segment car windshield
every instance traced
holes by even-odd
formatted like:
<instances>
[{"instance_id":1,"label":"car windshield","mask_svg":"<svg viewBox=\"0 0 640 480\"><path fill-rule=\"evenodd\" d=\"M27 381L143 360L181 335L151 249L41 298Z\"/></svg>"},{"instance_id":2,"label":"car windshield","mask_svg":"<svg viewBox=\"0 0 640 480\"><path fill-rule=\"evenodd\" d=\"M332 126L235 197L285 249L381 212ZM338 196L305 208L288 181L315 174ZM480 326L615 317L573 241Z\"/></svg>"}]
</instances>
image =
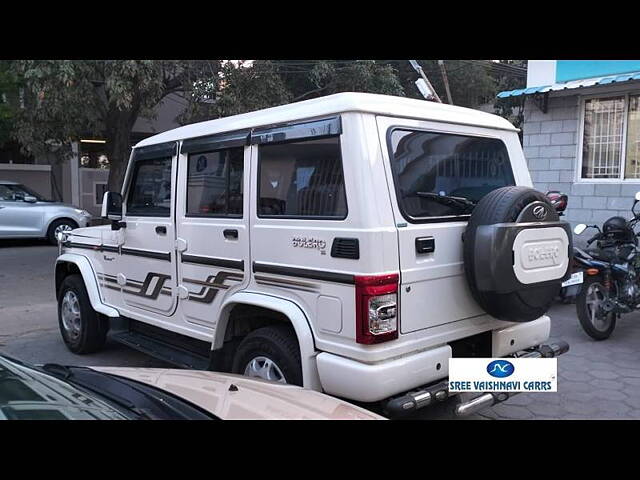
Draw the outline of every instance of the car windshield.
<instances>
[{"instance_id":1,"label":"car windshield","mask_svg":"<svg viewBox=\"0 0 640 480\"><path fill-rule=\"evenodd\" d=\"M35 197L39 201L48 201L40 195L28 188L23 185L15 184L0 184L0 201L16 201L23 200L25 196L30 196Z\"/></svg>"},{"instance_id":2,"label":"car windshield","mask_svg":"<svg viewBox=\"0 0 640 480\"><path fill-rule=\"evenodd\" d=\"M4 356L0 356L0 419L19 420L23 419L36 420L59 420L124 419L137 417L115 408L97 397L91 395L86 391Z\"/></svg>"},{"instance_id":3,"label":"car windshield","mask_svg":"<svg viewBox=\"0 0 640 480\"><path fill-rule=\"evenodd\" d=\"M492 138L402 129L394 129L390 134L391 161L399 204L404 214L410 219L439 218L468 216L473 211L473 207L488 193L498 188L515 184L507 150L503 141Z\"/></svg>"}]
</instances>

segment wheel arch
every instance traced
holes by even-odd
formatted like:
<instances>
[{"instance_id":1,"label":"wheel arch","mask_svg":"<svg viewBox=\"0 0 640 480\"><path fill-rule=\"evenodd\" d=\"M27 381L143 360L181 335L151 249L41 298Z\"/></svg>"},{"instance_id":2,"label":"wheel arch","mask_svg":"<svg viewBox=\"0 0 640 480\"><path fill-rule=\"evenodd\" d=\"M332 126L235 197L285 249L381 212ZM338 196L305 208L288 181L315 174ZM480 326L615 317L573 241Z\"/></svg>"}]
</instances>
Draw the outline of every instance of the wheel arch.
<instances>
[{"instance_id":1,"label":"wheel arch","mask_svg":"<svg viewBox=\"0 0 640 480\"><path fill-rule=\"evenodd\" d=\"M314 338L307 317L302 309L292 301L255 293L245 292L240 292L225 300L221 307L212 348L215 350L223 347L233 308L240 306L251 306L270 311L280 316L290 323L296 335L299 345L304 387L316 390L322 390L316 364L316 354Z\"/></svg>"},{"instance_id":2,"label":"wheel arch","mask_svg":"<svg viewBox=\"0 0 640 480\"><path fill-rule=\"evenodd\" d=\"M68 220L72 222L76 225L76 228L78 228L79 224L78 220L69 215L63 214L58 214L60 215L53 216L49 218L47 218L45 225L44 231L45 235L48 234L49 230L51 226L55 221L62 220Z\"/></svg>"},{"instance_id":3,"label":"wheel arch","mask_svg":"<svg viewBox=\"0 0 640 480\"><path fill-rule=\"evenodd\" d=\"M55 287L56 299L58 296L58 292L61 284L65 277L72 274L81 274L92 306L95 311L110 317L119 317L119 312L113 308L103 304L100 298L98 285L95 274L89 260L84 256L77 254L67 253L58 257L56 261L55 272Z\"/></svg>"}]
</instances>

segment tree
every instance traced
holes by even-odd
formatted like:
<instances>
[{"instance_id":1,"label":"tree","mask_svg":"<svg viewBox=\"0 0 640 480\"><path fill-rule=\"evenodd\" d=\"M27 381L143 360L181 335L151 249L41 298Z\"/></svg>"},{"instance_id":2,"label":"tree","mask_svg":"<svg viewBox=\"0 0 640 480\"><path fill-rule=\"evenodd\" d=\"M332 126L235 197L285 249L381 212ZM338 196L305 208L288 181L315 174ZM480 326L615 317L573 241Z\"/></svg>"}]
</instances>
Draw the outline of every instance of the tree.
<instances>
[{"instance_id":1,"label":"tree","mask_svg":"<svg viewBox=\"0 0 640 480\"><path fill-rule=\"evenodd\" d=\"M521 128L524 121L524 96L516 97L496 98L495 106L495 113L511 121L517 128ZM512 90L526 87L526 76L522 75L502 75L497 80L497 92ZM527 60L502 60L501 63L522 67L527 67ZM520 135L522 138L522 131Z\"/></svg>"},{"instance_id":2,"label":"tree","mask_svg":"<svg viewBox=\"0 0 640 480\"><path fill-rule=\"evenodd\" d=\"M185 123L237 114L346 91L353 91L399 95L405 95L393 66L369 60L258 60L253 62L242 61L225 63L222 69L219 82L205 82L180 120Z\"/></svg>"},{"instance_id":3,"label":"tree","mask_svg":"<svg viewBox=\"0 0 640 480\"><path fill-rule=\"evenodd\" d=\"M11 69L11 62L6 60L0 61L0 148L11 139L11 135L16 108L18 101L19 83L17 77Z\"/></svg>"},{"instance_id":4,"label":"tree","mask_svg":"<svg viewBox=\"0 0 640 480\"><path fill-rule=\"evenodd\" d=\"M14 132L15 137L30 154L54 155L58 160L70 156L72 142L77 141L84 135L99 135L105 139L110 168L108 186L109 190L119 190L130 151L132 127L139 116L152 116L155 106L170 93L182 91L191 91L195 82L203 77L213 81L217 79L220 65L218 61L110 60L26 60L14 62L15 72L21 76L24 86L24 107L16 117Z\"/></svg>"},{"instance_id":5,"label":"tree","mask_svg":"<svg viewBox=\"0 0 640 480\"><path fill-rule=\"evenodd\" d=\"M490 73L488 67L478 63L466 60L445 60L445 66L454 105L472 108L477 107L491 98L495 91L495 82ZM423 98L415 84L419 76L411 66L408 60L387 60L383 61L394 67L398 73L398 78L407 96L414 98ZM418 60L430 82L440 98L446 101L446 91L440 67L437 60Z\"/></svg>"}]
</instances>

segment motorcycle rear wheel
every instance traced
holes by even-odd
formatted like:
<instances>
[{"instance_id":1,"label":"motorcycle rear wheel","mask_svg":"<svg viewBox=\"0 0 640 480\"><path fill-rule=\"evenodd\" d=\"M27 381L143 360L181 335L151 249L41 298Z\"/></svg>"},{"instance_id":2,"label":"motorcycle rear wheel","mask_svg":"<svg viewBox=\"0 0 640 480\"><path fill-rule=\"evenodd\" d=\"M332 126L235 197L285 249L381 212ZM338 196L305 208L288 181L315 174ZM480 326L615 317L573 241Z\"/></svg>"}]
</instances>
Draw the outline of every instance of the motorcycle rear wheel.
<instances>
[{"instance_id":1,"label":"motorcycle rear wheel","mask_svg":"<svg viewBox=\"0 0 640 480\"><path fill-rule=\"evenodd\" d=\"M604 286L602 276L586 276L576 300L576 306L578 319L584 331L592 338L596 340L604 340L610 337L616 325L616 313L612 312L607 314L602 311L602 303L608 298L608 294Z\"/></svg>"}]
</instances>

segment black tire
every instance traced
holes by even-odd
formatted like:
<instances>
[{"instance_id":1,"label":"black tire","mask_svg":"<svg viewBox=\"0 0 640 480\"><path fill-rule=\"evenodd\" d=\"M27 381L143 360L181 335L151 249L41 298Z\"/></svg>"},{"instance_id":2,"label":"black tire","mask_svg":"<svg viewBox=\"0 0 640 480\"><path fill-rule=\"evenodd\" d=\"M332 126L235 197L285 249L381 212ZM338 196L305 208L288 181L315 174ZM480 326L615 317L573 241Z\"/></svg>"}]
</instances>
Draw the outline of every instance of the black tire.
<instances>
[{"instance_id":1,"label":"black tire","mask_svg":"<svg viewBox=\"0 0 640 480\"><path fill-rule=\"evenodd\" d=\"M48 229L47 234L47 239L51 244L56 245L58 244L57 238L55 236L55 232L58 227L63 225L67 225L73 229L78 228L78 224L74 221L70 219L59 219L52 222Z\"/></svg>"},{"instance_id":2,"label":"black tire","mask_svg":"<svg viewBox=\"0 0 640 480\"><path fill-rule=\"evenodd\" d=\"M612 312L604 316L603 325L599 328L595 326L592 322L589 310L587 304L587 297L590 287L595 284L602 285L603 279L599 276L585 276L585 279L576 298L576 306L577 314L580 324L585 332L592 338L598 341L608 339L616 327L616 314Z\"/></svg>"},{"instance_id":3,"label":"black tire","mask_svg":"<svg viewBox=\"0 0 640 480\"><path fill-rule=\"evenodd\" d=\"M464 234L463 254L466 278L473 297L484 310L494 317L503 320L517 322L525 322L535 320L546 313L559 293L561 285L560 281L555 284L528 288L508 293L484 292L479 291L476 285L475 258L475 240L477 228L482 225L516 222L523 209L534 202L542 202L548 205L548 215L547 220L554 221L558 220L557 214L544 194L528 187L514 186L494 190L481 199L474 210ZM511 255L511 251L504 253Z\"/></svg>"},{"instance_id":4,"label":"black tire","mask_svg":"<svg viewBox=\"0 0 640 480\"><path fill-rule=\"evenodd\" d=\"M74 353L79 354L83 354L92 353L100 350L104 346L109 326L108 320L96 312L92 307L81 275L77 274L66 276L60 287L58 294L58 310L59 326L62 337L68 349ZM68 292L72 292L76 299L79 305L80 318L79 323L79 332L75 335L65 327L63 317L63 302Z\"/></svg>"},{"instance_id":5,"label":"black tire","mask_svg":"<svg viewBox=\"0 0 640 480\"><path fill-rule=\"evenodd\" d=\"M258 357L265 357L275 363L283 375L285 383L302 386L303 381L299 346L294 330L288 325L277 325L260 328L252 332L243 339L236 351L233 363L232 372L238 374L244 374L247 367L252 360Z\"/></svg>"}]
</instances>

